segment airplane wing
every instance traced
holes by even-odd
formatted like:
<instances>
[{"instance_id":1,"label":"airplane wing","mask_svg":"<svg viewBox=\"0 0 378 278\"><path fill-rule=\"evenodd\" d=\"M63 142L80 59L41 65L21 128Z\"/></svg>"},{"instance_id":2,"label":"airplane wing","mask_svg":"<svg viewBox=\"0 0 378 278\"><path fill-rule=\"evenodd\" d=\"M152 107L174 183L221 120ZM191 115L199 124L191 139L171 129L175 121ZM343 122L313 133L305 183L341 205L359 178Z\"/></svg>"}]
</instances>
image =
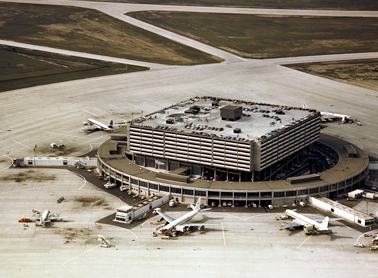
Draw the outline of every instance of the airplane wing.
<instances>
[{"instance_id":1,"label":"airplane wing","mask_svg":"<svg viewBox=\"0 0 378 278\"><path fill-rule=\"evenodd\" d=\"M33 220L31 221L40 221L41 220L41 216L40 215L38 216L26 216L22 218Z\"/></svg>"},{"instance_id":2,"label":"airplane wing","mask_svg":"<svg viewBox=\"0 0 378 278\"><path fill-rule=\"evenodd\" d=\"M184 224L180 224L180 226L191 227L203 226L207 225L205 226L212 225L218 225L221 223L182 223Z\"/></svg>"},{"instance_id":3,"label":"airplane wing","mask_svg":"<svg viewBox=\"0 0 378 278\"><path fill-rule=\"evenodd\" d=\"M155 211L162 217L167 221L170 223L172 223L175 219L172 218L160 211L161 210L156 209Z\"/></svg>"},{"instance_id":4,"label":"airplane wing","mask_svg":"<svg viewBox=\"0 0 378 278\"><path fill-rule=\"evenodd\" d=\"M49 216L47 220L45 221L57 221L65 219L63 217L55 216Z\"/></svg>"},{"instance_id":5,"label":"airplane wing","mask_svg":"<svg viewBox=\"0 0 378 278\"><path fill-rule=\"evenodd\" d=\"M325 217L323 218L311 218L309 219L313 220L317 222L322 222L325 218ZM343 218L329 218L329 221L337 221L344 220Z\"/></svg>"},{"instance_id":6,"label":"airplane wing","mask_svg":"<svg viewBox=\"0 0 378 278\"><path fill-rule=\"evenodd\" d=\"M99 129L99 127L95 125L90 125L92 126L88 126L81 128L81 131L86 131Z\"/></svg>"},{"instance_id":7,"label":"airplane wing","mask_svg":"<svg viewBox=\"0 0 378 278\"><path fill-rule=\"evenodd\" d=\"M113 125L113 126L118 127L123 127L129 125L125 123L125 124L120 123L122 124L119 123L116 123L114 124Z\"/></svg>"},{"instance_id":8,"label":"airplane wing","mask_svg":"<svg viewBox=\"0 0 378 278\"><path fill-rule=\"evenodd\" d=\"M303 226L294 220L289 223L281 227L281 229L285 229L297 227L301 226Z\"/></svg>"}]
</instances>

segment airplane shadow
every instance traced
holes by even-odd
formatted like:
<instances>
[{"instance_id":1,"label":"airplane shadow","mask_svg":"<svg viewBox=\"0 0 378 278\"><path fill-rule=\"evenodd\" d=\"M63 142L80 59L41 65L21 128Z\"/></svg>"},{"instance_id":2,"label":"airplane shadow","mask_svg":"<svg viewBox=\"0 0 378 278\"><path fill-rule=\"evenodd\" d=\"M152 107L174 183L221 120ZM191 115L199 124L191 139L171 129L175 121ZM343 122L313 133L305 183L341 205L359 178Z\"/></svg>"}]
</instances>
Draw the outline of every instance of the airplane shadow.
<instances>
[{"instance_id":1,"label":"airplane shadow","mask_svg":"<svg viewBox=\"0 0 378 278\"><path fill-rule=\"evenodd\" d=\"M222 220L225 218L223 217L209 217L205 215L202 215L203 219L196 222L196 223L199 222L197 223L202 223L209 220Z\"/></svg>"},{"instance_id":2,"label":"airplane shadow","mask_svg":"<svg viewBox=\"0 0 378 278\"><path fill-rule=\"evenodd\" d=\"M323 234L328 236L330 237L330 241L332 241L343 238L352 238L354 237L346 236L340 236L335 233L325 233L327 234Z\"/></svg>"},{"instance_id":3,"label":"airplane shadow","mask_svg":"<svg viewBox=\"0 0 378 278\"><path fill-rule=\"evenodd\" d=\"M51 223L47 223L44 225L37 225L36 223L36 227L39 228L52 229L56 229L60 227L57 227L53 226L55 225L51 225Z\"/></svg>"},{"instance_id":4,"label":"airplane shadow","mask_svg":"<svg viewBox=\"0 0 378 278\"><path fill-rule=\"evenodd\" d=\"M300 228L294 230L290 230L289 234L287 235L292 236L293 236L299 233L303 232L304 234L304 230L302 229L298 229Z\"/></svg>"}]
</instances>

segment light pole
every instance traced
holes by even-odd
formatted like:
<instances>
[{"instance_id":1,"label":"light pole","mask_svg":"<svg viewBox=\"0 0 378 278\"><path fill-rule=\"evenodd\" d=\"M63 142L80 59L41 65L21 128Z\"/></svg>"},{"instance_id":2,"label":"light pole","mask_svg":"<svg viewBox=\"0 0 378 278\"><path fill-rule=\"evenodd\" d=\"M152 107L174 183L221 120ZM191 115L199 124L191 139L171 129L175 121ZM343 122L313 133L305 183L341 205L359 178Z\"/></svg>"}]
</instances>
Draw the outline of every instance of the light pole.
<instances>
[{"instance_id":1,"label":"light pole","mask_svg":"<svg viewBox=\"0 0 378 278\"><path fill-rule=\"evenodd\" d=\"M35 166L35 154L37 147L37 145L35 145L33 150L34 152L33 166Z\"/></svg>"}]
</instances>

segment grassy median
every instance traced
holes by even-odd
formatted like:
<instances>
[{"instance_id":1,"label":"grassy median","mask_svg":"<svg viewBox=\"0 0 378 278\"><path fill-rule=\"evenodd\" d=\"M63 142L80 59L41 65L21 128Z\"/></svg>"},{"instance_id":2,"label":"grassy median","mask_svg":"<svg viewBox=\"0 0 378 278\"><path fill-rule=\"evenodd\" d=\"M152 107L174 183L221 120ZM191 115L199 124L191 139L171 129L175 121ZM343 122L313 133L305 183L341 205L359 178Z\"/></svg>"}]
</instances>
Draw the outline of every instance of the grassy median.
<instances>
[{"instance_id":1,"label":"grassy median","mask_svg":"<svg viewBox=\"0 0 378 278\"><path fill-rule=\"evenodd\" d=\"M257 8L278 9L311 9L354 10L378 10L378 4L376 0L331 0L333 1L327 0L194 0L196 1L190 0L95 0L93 1L128 3L149 4L172 5L208 6L235 7Z\"/></svg>"},{"instance_id":2,"label":"grassy median","mask_svg":"<svg viewBox=\"0 0 378 278\"><path fill-rule=\"evenodd\" d=\"M293 16L251 15L220 14L198 13L154 11L128 13L128 15L169 30L246 58L272 58L330 54L353 53L377 51L378 39L378 24L376 18L317 17Z\"/></svg>"},{"instance_id":3,"label":"grassy median","mask_svg":"<svg viewBox=\"0 0 378 278\"><path fill-rule=\"evenodd\" d=\"M127 65L88 59L74 57L56 54L37 51L15 47L4 46L0 45L0 92L28 87L59 82L100 76L148 70L148 68L131 65Z\"/></svg>"},{"instance_id":4,"label":"grassy median","mask_svg":"<svg viewBox=\"0 0 378 278\"><path fill-rule=\"evenodd\" d=\"M285 65L285 66L314 75L353 85L362 87L373 90L378 91L378 59L367 59L365 60L337 61L331 62L322 62L301 64Z\"/></svg>"},{"instance_id":5,"label":"grassy median","mask_svg":"<svg viewBox=\"0 0 378 278\"><path fill-rule=\"evenodd\" d=\"M63 6L41 5L10 3L0 3L0 38L3 39L32 44L109 56L169 65L192 65L221 62L222 59L183 45L150 32L144 30L94 10Z\"/></svg>"}]
</instances>

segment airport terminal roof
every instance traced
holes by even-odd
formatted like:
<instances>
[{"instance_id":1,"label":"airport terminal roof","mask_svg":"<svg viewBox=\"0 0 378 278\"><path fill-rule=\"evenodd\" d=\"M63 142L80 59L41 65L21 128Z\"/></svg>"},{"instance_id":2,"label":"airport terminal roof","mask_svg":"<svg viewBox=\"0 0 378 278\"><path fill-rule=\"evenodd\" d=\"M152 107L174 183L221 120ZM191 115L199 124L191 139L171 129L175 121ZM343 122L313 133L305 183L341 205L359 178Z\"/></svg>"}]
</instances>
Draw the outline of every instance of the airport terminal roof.
<instances>
[{"instance_id":1,"label":"airport terminal roof","mask_svg":"<svg viewBox=\"0 0 378 278\"><path fill-rule=\"evenodd\" d=\"M267 134L279 132L286 127L294 125L300 121L314 115L318 111L311 109L298 108L264 103L259 103L212 97L196 97L171 106L137 119L133 120L131 126L139 126L155 128L156 129L169 130L191 134L197 134L206 136L221 137L228 139L234 139L240 138L247 142L251 140L258 139ZM236 121L226 119L221 117L221 109L229 109L229 107L237 108L242 107L242 117Z\"/></svg>"}]
</instances>

